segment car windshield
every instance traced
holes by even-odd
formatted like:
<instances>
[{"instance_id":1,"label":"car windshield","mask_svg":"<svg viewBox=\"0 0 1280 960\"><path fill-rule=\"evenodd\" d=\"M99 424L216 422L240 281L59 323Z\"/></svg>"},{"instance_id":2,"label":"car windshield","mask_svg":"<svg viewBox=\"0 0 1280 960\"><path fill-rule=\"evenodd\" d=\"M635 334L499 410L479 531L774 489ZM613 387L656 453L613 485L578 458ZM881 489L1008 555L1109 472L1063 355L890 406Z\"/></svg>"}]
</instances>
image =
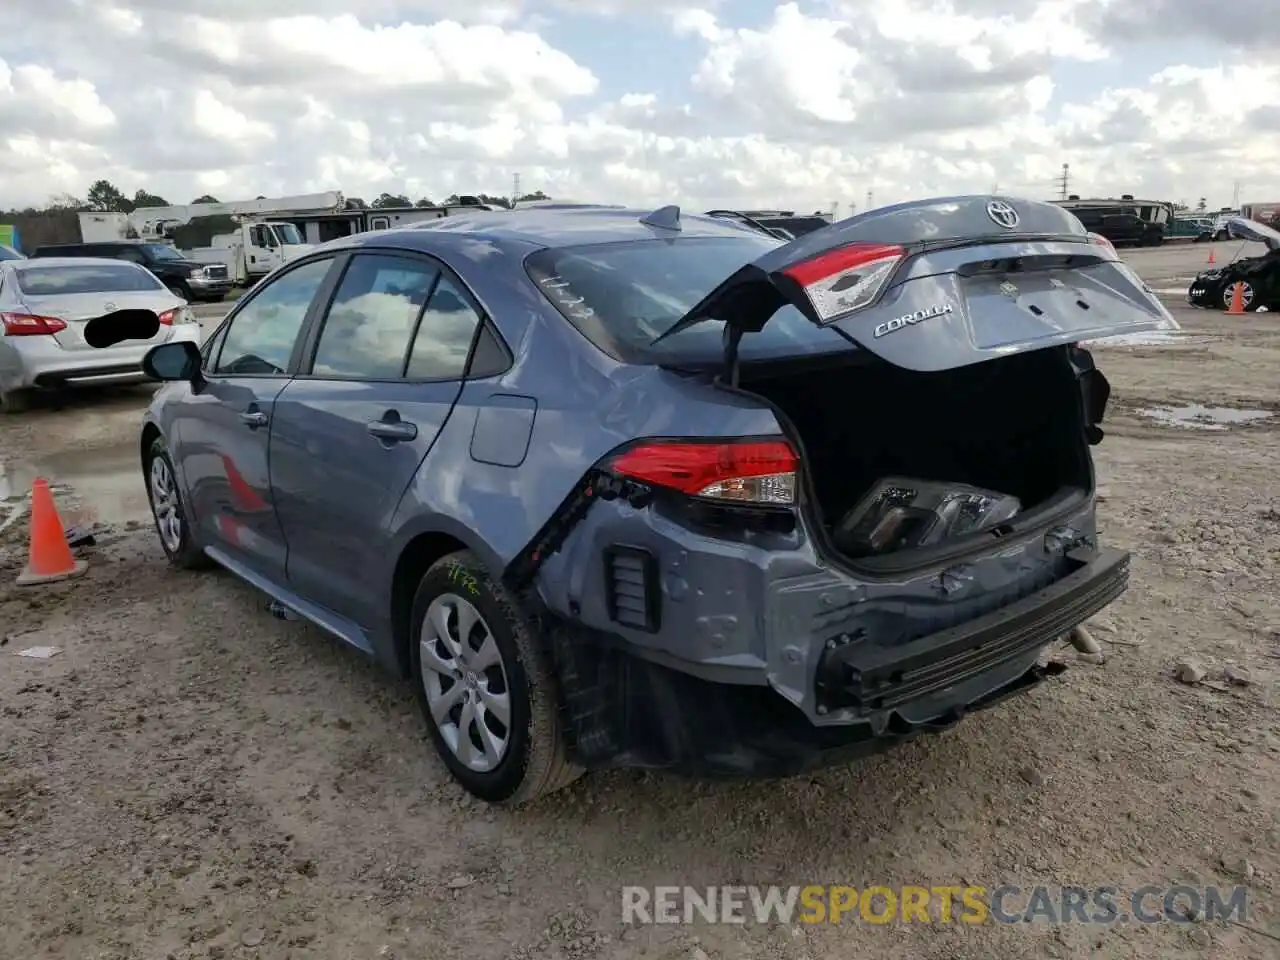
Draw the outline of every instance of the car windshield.
<instances>
[{"instance_id":1,"label":"car windshield","mask_svg":"<svg viewBox=\"0 0 1280 960\"><path fill-rule=\"evenodd\" d=\"M276 235L281 244L287 244L291 245L302 244L303 240L298 229L295 225L287 223L277 223L272 225Z\"/></svg>"},{"instance_id":2,"label":"car windshield","mask_svg":"<svg viewBox=\"0 0 1280 960\"><path fill-rule=\"evenodd\" d=\"M778 240L753 232L737 237L687 238L668 240L642 240L543 250L529 256L525 263L530 276L554 306L596 346L624 362L713 361L723 357L723 322L705 321L656 343L652 343L738 269L780 245ZM780 308L761 332L744 337L739 351L742 359L811 354L849 348L850 342L834 330L813 325L793 306Z\"/></svg>"},{"instance_id":3,"label":"car windshield","mask_svg":"<svg viewBox=\"0 0 1280 960\"><path fill-rule=\"evenodd\" d=\"M174 247L164 244L147 244L143 248L148 256L154 260L175 260L180 261L186 259L184 255Z\"/></svg>"},{"instance_id":4,"label":"car windshield","mask_svg":"<svg viewBox=\"0 0 1280 960\"><path fill-rule=\"evenodd\" d=\"M33 296L46 296L116 292L145 292L163 288L161 283L151 274L142 268L125 264L104 263L89 265L68 265L28 266L17 271L17 283L22 293Z\"/></svg>"}]
</instances>

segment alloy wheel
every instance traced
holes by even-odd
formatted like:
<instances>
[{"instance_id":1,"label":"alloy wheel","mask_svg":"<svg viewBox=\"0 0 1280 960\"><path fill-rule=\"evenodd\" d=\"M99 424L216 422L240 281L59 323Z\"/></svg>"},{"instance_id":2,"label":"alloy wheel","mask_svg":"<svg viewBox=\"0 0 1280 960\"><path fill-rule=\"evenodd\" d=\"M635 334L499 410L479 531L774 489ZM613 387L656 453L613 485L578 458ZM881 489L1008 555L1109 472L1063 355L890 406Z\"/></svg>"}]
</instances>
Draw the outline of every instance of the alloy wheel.
<instances>
[{"instance_id":1,"label":"alloy wheel","mask_svg":"<svg viewBox=\"0 0 1280 960\"><path fill-rule=\"evenodd\" d=\"M175 554L181 549L183 529L183 520L176 482L167 462L163 456L157 456L152 459L149 475L152 508L161 540L168 551Z\"/></svg>"},{"instance_id":2,"label":"alloy wheel","mask_svg":"<svg viewBox=\"0 0 1280 960\"><path fill-rule=\"evenodd\" d=\"M1242 292L1242 306L1246 308L1252 303L1254 293L1250 284L1244 281ZM1223 301L1225 307L1230 308L1232 301L1235 283L1225 285L1223 293Z\"/></svg>"},{"instance_id":3,"label":"alloy wheel","mask_svg":"<svg viewBox=\"0 0 1280 960\"><path fill-rule=\"evenodd\" d=\"M468 599L452 593L443 593L431 602L421 624L419 643L422 683L432 718L444 742L462 765L481 774L494 770L505 757L510 743L511 704L510 689L501 651L493 634L481 613Z\"/></svg>"}]
</instances>

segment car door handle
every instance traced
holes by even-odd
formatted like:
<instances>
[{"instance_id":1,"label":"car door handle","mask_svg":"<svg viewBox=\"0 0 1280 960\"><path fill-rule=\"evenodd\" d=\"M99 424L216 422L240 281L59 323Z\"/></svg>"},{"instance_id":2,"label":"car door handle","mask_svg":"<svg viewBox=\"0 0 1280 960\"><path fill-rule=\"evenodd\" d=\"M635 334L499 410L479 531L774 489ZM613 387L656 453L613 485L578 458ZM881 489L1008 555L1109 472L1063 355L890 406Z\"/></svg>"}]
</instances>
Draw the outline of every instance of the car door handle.
<instances>
[{"instance_id":1,"label":"car door handle","mask_svg":"<svg viewBox=\"0 0 1280 960\"><path fill-rule=\"evenodd\" d=\"M393 421L380 420L367 423L367 430L373 436L381 440L393 442L408 441L416 439L418 435L418 430L415 424L405 421Z\"/></svg>"},{"instance_id":2,"label":"car door handle","mask_svg":"<svg viewBox=\"0 0 1280 960\"><path fill-rule=\"evenodd\" d=\"M268 418L266 414L259 411L251 411L239 414L240 421L250 427L255 428L264 426L268 423Z\"/></svg>"}]
</instances>

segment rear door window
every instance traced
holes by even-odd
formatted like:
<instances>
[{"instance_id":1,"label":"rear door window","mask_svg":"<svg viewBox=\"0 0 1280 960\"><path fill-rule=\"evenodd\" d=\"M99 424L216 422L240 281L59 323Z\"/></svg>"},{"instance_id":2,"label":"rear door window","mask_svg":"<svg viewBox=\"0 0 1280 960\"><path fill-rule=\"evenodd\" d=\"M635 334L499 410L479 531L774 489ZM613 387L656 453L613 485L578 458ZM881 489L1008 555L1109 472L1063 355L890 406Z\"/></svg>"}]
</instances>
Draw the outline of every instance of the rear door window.
<instances>
[{"instance_id":1,"label":"rear door window","mask_svg":"<svg viewBox=\"0 0 1280 960\"><path fill-rule=\"evenodd\" d=\"M349 379L388 380L403 377L416 324L439 278L439 270L431 262L422 259L384 254L361 254L353 258L345 273L322 326L311 370L315 376Z\"/></svg>"}]
</instances>

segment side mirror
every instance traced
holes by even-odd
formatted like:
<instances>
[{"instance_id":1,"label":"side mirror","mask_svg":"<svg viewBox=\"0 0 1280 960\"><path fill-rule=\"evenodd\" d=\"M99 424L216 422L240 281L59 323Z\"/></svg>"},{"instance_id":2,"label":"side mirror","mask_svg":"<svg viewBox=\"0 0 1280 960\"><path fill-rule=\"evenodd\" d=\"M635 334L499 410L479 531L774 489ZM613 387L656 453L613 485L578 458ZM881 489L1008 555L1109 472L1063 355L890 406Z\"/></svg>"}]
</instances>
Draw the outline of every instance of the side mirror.
<instances>
[{"instance_id":1,"label":"side mirror","mask_svg":"<svg viewBox=\"0 0 1280 960\"><path fill-rule=\"evenodd\" d=\"M195 381L200 373L202 359L199 347L189 340L156 345L142 359L142 370L151 379L158 381Z\"/></svg>"}]
</instances>

